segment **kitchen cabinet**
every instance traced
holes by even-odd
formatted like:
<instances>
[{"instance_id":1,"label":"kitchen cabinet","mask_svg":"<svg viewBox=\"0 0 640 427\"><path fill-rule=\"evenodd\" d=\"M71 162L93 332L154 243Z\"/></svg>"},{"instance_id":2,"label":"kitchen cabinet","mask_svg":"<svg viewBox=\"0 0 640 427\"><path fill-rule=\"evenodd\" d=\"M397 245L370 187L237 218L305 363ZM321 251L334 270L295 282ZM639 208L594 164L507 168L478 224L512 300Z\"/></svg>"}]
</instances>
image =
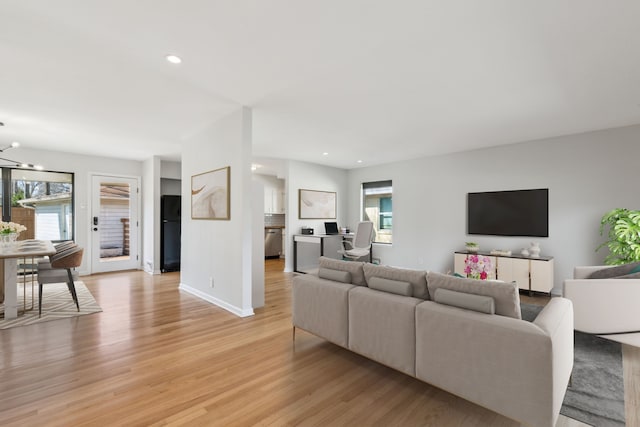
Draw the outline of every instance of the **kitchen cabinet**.
<instances>
[{"instance_id":1,"label":"kitchen cabinet","mask_svg":"<svg viewBox=\"0 0 640 427\"><path fill-rule=\"evenodd\" d=\"M272 214L284 214L285 210L284 191L281 189L272 187L265 185L264 192L264 212Z\"/></svg>"}]
</instances>

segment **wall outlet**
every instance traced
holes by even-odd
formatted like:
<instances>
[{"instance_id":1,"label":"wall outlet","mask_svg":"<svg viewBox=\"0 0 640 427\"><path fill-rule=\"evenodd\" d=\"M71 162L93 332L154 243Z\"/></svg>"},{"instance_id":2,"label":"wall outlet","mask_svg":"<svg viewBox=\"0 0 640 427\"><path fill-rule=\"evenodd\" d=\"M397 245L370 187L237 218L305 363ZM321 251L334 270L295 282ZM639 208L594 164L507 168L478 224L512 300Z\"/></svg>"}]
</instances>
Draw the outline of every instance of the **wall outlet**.
<instances>
[{"instance_id":1,"label":"wall outlet","mask_svg":"<svg viewBox=\"0 0 640 427\"><path fill-rule=\"evenodd\" d=\"M209 284L210 288L214 288L214 281L213 277L209 277Z\"/></svg>"}]
</instances>

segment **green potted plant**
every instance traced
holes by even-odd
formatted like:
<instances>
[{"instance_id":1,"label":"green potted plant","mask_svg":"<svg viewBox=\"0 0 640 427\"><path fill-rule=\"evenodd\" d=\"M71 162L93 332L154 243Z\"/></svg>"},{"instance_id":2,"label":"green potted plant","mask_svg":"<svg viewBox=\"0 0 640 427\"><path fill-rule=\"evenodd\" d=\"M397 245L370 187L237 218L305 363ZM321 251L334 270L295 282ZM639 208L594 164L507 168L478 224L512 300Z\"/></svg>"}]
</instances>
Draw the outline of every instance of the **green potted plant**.
<instances>
[{"instance_id":1,"label":"green potted plant","mask_svg":"<svg viewBox=\"0 0 640 427\"><path fill-rule=\"evenodd\" d=\"M465 247L468 252L476 253L479 251L479 247L478 243L474 242L465 242Z\"/></svg>"},{"instance_id":2,"label":"green potted plant","mask_svg":"<svg viewBox=\"0 0 640 427\"><path fill-rule=\"evenodd\" d=\"M604 262L609 265L619 265L633 262L640 261L640 211L621 208L616 208L602 216L600 227L600 235L603 235L605 226L608 226L608 240L597 247L596 251L603 247L608 247L610 253L606 257Z\"/></svg>"}]
</instances>

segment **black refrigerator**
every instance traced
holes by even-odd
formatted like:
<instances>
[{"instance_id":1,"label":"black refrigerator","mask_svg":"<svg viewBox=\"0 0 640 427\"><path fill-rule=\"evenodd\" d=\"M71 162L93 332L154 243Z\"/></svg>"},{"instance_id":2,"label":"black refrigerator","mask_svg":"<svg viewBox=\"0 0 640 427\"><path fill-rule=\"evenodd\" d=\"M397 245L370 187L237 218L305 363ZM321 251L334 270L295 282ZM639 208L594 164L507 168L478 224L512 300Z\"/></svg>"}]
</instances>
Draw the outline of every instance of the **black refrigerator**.
<instances>
[{"instance_id":1,"label":"black refrigerator","mask_svg":"<svg viewBox=\"0 0 640 427\"><path fill-rule=\"evenodd\" d=\"M162 223L161 232L161 272L180 271L181 237L181 196L172 196L166 195L161 197L161 219Z\"/></svg>"}]
</instances>

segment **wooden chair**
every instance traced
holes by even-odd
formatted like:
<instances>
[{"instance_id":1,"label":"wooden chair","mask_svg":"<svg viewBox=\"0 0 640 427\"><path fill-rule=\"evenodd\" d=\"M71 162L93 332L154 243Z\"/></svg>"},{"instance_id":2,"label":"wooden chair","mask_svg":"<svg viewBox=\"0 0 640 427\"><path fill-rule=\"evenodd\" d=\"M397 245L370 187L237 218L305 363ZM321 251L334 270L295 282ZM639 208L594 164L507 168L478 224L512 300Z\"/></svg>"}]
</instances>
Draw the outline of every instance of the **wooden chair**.
<instances>
[{"instance_id":1,"label":"wooden chair","mask_svg":"<svg viewBox=\"0 0 640 427\"><path fill-rule=\"evenodd\" d=\"M66 282L68 288L79 312L79 303L75 287L74 279L77 278L77 274L71 270L77 268L81 265L84 249L74 244L68 245L64 249L49 257L49 265L46 263L39 263L38 268L39 298L39 315L41 318L42 306L43 285L49 283L55 283Z\"/></svg>"}]
</instances>

